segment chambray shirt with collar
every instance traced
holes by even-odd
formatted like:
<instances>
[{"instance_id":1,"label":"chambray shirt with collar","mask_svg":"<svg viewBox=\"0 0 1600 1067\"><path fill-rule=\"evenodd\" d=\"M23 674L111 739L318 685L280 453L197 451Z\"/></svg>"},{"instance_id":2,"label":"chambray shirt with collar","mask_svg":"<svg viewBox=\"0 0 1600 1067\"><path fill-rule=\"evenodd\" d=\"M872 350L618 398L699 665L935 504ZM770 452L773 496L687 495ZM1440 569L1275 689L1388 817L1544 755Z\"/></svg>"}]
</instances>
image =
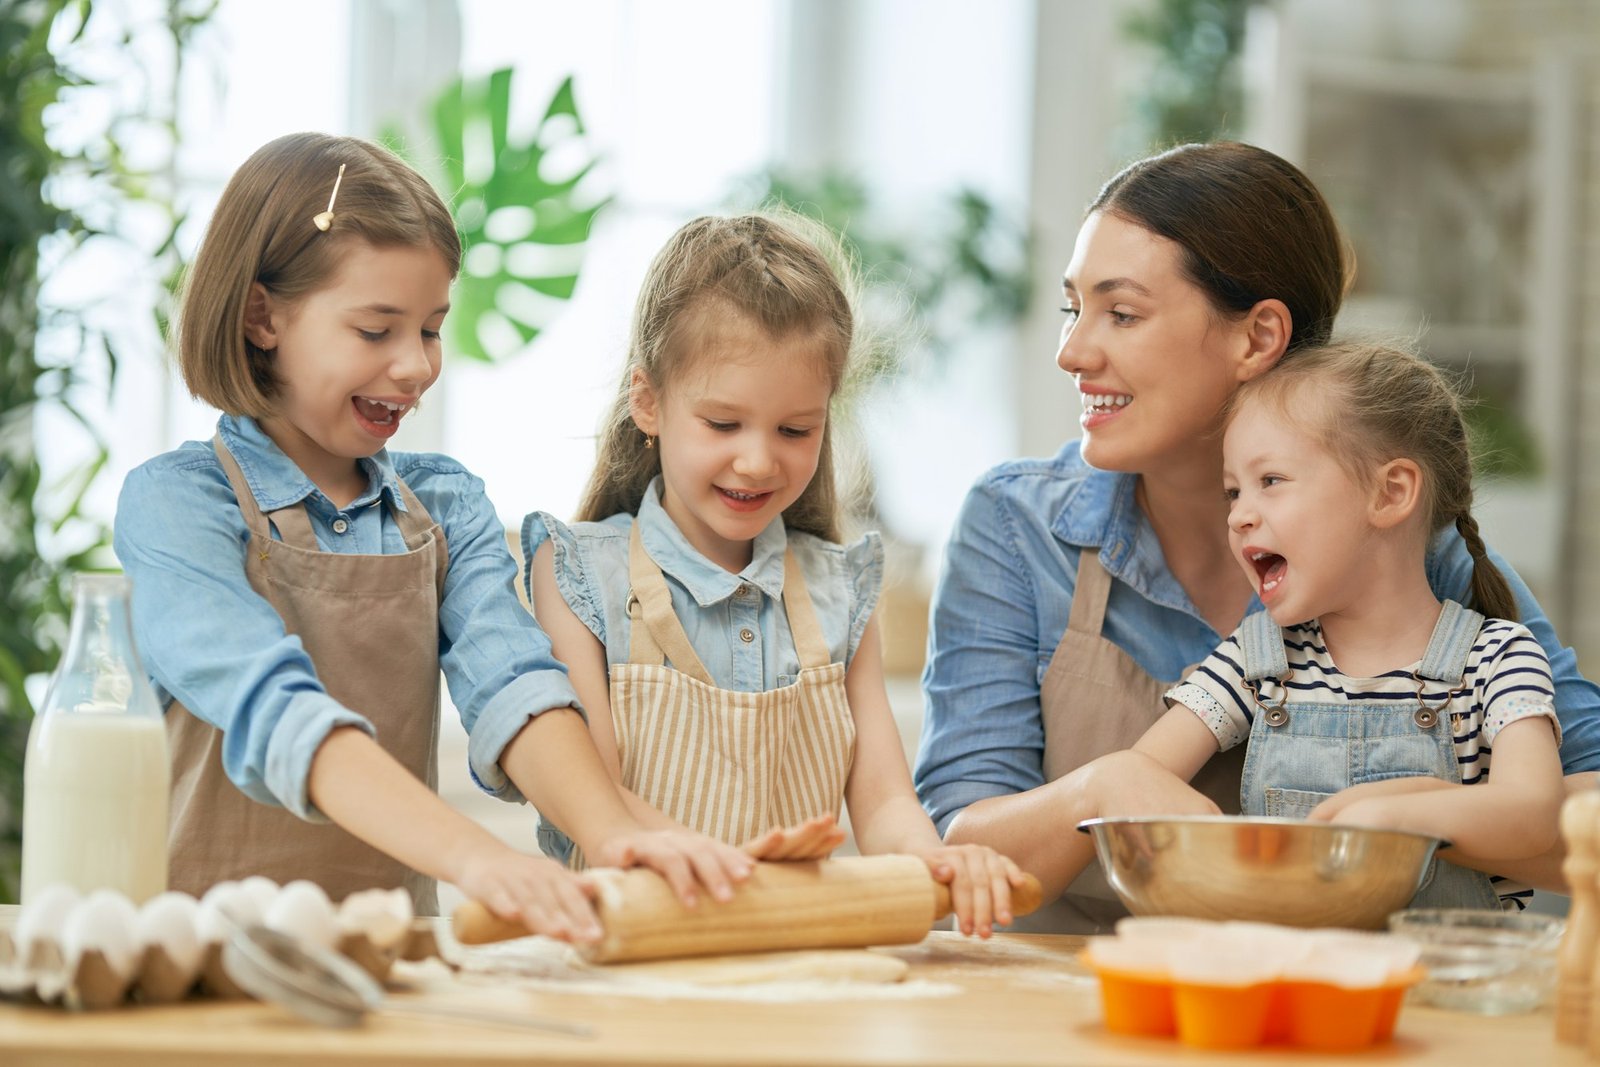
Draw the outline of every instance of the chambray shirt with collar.
<instances>
[{"instance_id":1,"label":"chambray shirt with collar","mask_svg":"<svg viewBox=\"0 0 1600 1067\"><path fill-rule=\"evenodd\" d=\"M1223 638L1202 618L1166 564L1158 539L1135 499L1136 475L1095 470L1084 463L1075 440L1051 458L1010 461L989 471L970 489L947 547L932 606L927 665L924 670L925 716L915 775L918 794L942 834L965 806L989 797L1024 792L1044 784L1040 686L1069 619L1080 551L1094 551L1113 579L1102 633L1158 681L1175 681L1212 652ZM1516 597L1522 623L1534 634L1550 659L1563 738L1561 753L1566 773L1600 769L1600 689L1579 674L1573 650L1563 646L1525 584L1502 558L1490 552ZM1427 556L1427 575L1437 597L1470 602L1471 558L1460 535L1452 527L1438 535ZM1255 598L1246 613L1262 609Z\"/></svg>"},{"instance_id":2,"label":"chambray shirt with collar","mask_svg":"<svg viewBox=\"0 0 1600 1067\"><path fill-rule=\"evenodd\" d=\"M175 700L224 732L223 765L229 779L254 800L284 807L307 820L326 821L309 802L306 787L312 756L333 728L351 724L375 735L373 724L326 693L299 638L288 634L274 607L250 587L243 564L250 531L210 441L191 441L134 469L124 482L115 517L114 548L133 586L133 616L139 649L164 710ZM468 735L472 775L486 791L514 802L522 797L497 765L501 751L531 718L550 708L577 706L577 697L548 640L515 596L516 566L482 482L454 460L438 454L381 452L359 462L368 479L368 488L346 507L337 508L250 418L222 417L217 426L263 512L304 501L320 549L343 554L397 554L408 550L386 503L404 510L398 484L403 479L444 532L449 563L439 613L441 666Z\"/></svg>"},{"instance_id":3,"label":"chambray shirt with collar","mask_svg":"<svg viewBox=\"0 0 1600 1067\"><path fill-rule=\"evenodd\" d=\"M757 693L791 684L800 668L782 601L785 548L792 548L805 578L832 661L849 665L880 594L883 570L882 540L872 532L847 547L786 528L779 517L755 538L751 563L738 574L730 573L695 550L659 503L659 476L645 492L637 517L623 512L601 521L566 524L541 511L528 515L523 526L524 582L528 581L535 552L548 540L553 544L555 577L564 600L604 646L608 664L629 662L631 625L625 608L630 589L628 562L631 526L638 521L644 548L666 576L674 610L713 681L722 689Z\"/></svg>"}]
</instances>

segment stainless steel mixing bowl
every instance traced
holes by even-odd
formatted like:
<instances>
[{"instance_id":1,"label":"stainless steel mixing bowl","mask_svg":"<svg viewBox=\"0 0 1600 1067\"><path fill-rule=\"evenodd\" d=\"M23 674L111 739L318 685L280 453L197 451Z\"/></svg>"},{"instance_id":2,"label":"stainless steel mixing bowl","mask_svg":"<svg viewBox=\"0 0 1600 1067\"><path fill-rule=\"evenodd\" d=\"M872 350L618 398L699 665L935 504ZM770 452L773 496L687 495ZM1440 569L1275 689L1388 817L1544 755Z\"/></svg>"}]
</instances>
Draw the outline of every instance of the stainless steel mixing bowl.
<instances>
[{"instance_id":1,"label":"stainless steel mixing bowl","mask_svg":"<svg viewBox=\"0 0 1600 1067\"><path fill-rule=\"evenodd\" d=\"M1132 914L1260 921L1302 927L1383 928L1389 914L1406 906L1420 886L1441 839L1418 834L1275 818L1231 816L1095 819L1079 824L1079 829L1091 834L1108 881Z\"/></svg>"}]
</instances>

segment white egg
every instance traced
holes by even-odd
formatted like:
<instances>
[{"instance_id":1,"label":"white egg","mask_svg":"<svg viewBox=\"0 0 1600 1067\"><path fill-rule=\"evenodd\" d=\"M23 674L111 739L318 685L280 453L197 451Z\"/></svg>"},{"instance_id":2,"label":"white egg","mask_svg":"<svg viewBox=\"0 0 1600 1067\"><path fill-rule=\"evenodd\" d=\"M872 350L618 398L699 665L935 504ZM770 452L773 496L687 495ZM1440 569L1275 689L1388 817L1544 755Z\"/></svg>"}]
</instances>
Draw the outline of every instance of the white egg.
<instances>
[{"instance_id":1,"label":"white egg","mask_svg":"<svg viewBox=\"0 0 1600 1067\"><path fill-rule=\"evenodd\" d=\"M364 935L377 948L388 948L398 943L409 929L413 916L413 910L409 893L400 887L392 890L371 889L352 894L341 903L338 919L341 931L349 934Z\"/></svg>"},{"instance_id":2,"label":"white egg","mask_svg":"<svg viewBox=\"0 0 1600 1067\"><path fill-rule=\"evenodd\" d=\"M139 913L129 899L115 890L101 889L93 892L76 906L67 916L62 930L62 948L69 970L75 968L82 954L89 951L99 951L113 971L123 978L131 976L138 958L135 930Z\"/></svg>"},{"instance_id":3,"label":"white egg","mask_svg":"<svg viewBox=\"0 0 1600 1067\"><path fill-rule=\"evenodd\" d=\"M279 885L271 879L260 875L246 877L239 884L241 889L249 899L255 915L259 919L265 915L279 891Z\"/></svg>"},{"instance_id":4,"label":"white egg","mask_svg":"<svg viewBox=\"0 0 1600 1067\"><path fill-rule=\"evenodd\" d=\"M21 910L14 932L14 940L20 959L26 960L35 942L43 941L61 945L64 920L82 898L76 888L64 883L54 883L43 888Z\"/></svg>"},{"instance_id":5,"label":"white egg","mask_svg":"<svg viewBox=\"0 0 1600 1067\"><path fill-rule=\"evenodd\" d=\"M239 884L233 881L223 881L213 885L200 900L196 917L197 932L203 945L226 941L239 925L248 925L250 921L249 906Z\"/></svg>"},{"instance_id":6,"label":"white egg","mask_svg":"<svg viewBox=\"0 0 1600 1067\"><path fill-rule=\"evenodd\" d=\"M315 945L332 948L338 938L339 930L334 908L324 890L313 882L298 880L285 885L279 892L263 919L264 924L270 928Z\"/></svg>"},{"instance_id":7,"label":"white egg","mask_svg":"<svg viewBox=\"0 0 1600 1067\"><path fill-rule=\"evenodd\" d=\"M179 892L165 892L149 900L140 910L135 930L140 950L153 946L160 946L173 963L182 971L197 971L201 961L202 947L198 932L199 903L187 894Z\"/></svg>"}]
</instances>

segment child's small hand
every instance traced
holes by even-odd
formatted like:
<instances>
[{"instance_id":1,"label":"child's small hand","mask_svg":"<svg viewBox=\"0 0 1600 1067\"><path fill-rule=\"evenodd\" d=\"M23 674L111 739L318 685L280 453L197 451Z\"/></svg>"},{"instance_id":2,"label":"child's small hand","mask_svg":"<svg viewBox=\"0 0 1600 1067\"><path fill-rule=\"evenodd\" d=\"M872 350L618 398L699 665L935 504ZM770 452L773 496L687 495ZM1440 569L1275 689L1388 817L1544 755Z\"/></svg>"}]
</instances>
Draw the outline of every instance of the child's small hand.
<instances>
[{"instance_id":1,"label":"child's small hand","mask_svg":"<svg viewBox=\"0 0 1600 1067\"><path fill-rule=\"evenodd\" d=\"M1422 776L1385 779L1356 785L1344 789L1318 804L1307 816L1310 820L1335 822L1351 822L1346 816L1347 810L1361 802L1443 789L1461 788L1458 784L1435 778Z\"/></svg>"},{"instance_id":2,"label":"child's small hand","mask_svg":"<svg viewBox=\"0 0 1600 1067\"><path fill-rule=\"evenodd\" d=\"M680 828L676 829L640 830L612 837L592 858L597 865L621 867L645 866L661 873L685 907L697 907L699 900L697 886L704 887L716 901L727 901L733 897L735 883L745 881L754 869L753 859L740 850L703 834Z\"/></svg>"},{"instance_id":3,"label":"child's small hand","mask_svg":"<svg viewBox=\"0 0 1600 1067\"><path fill-rule=\"evenodd\" d=\"M748 841L742 847L742 851L752 858L765 861L799 861L824 859L845 840L845 831L837 825L834 816L825 814L814 817L796 826L775 828Z\"/></svg>"},{"instance_id":4,"label":"child's small hand","mask_svg":"<svg viewBox=\"0 0 1600 1067\"><path fill-rule=\"evenodd\" d=\"M455 883L466 896L484 904L501 919L520 922L533 932L566 942L587 943L598 940L602 931L591 903L595 890L557 862L542 856L531 856L503 846L468 857Z\"/></svg>"},{"instance_id":5,"label":"child's small hand","mask_svg":"<svg viewBox=\"0 0 1600 1067\"><path fill-rule=\"evenodd\" d=\"M927 864L934 879L950 887L952 909L962 933L987 938L992 935L994 925L1007 925L1014 919L1011 910L1011 888L1022 883L1023 873L1010 859L984 845L946 845L915 853Z\"/></svg>"}]
</instances>

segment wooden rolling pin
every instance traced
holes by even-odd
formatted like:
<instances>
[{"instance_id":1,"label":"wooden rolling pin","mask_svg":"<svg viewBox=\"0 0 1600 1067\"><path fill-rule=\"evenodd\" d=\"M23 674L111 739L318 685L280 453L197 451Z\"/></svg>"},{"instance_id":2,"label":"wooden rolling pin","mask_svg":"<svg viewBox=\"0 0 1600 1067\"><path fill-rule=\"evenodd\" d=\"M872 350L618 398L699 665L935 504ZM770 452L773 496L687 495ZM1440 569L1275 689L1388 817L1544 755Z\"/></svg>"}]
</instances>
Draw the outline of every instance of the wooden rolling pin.
<instances>
[{"instance_id":1,"label":"wooden rolling pin","mask_svg":"<svg viewBox=\"0 0 1600 1067\"><path fill-rule=\"evenodd\" d=\"M933 923L951 912L949 887L932 880L925 862L913 856L885 855L806 862L760 863L730 901L720 903L703 894L696 909L684 908L661 875L646 869L592 869L585 876L597 886L596 910L604 930L600 941L578 948L586 960L602 963L766 951L916 943L926 936ZM462 944L478 944L526 936L530 932L521 924L500 919L480 903L471 900L454 910L453 934ZM1012 914L1023 915L1039 907L1042 891L1037 880L1028 875L1023 886L1012 889Z\"/></svg>"}]
</instances>

